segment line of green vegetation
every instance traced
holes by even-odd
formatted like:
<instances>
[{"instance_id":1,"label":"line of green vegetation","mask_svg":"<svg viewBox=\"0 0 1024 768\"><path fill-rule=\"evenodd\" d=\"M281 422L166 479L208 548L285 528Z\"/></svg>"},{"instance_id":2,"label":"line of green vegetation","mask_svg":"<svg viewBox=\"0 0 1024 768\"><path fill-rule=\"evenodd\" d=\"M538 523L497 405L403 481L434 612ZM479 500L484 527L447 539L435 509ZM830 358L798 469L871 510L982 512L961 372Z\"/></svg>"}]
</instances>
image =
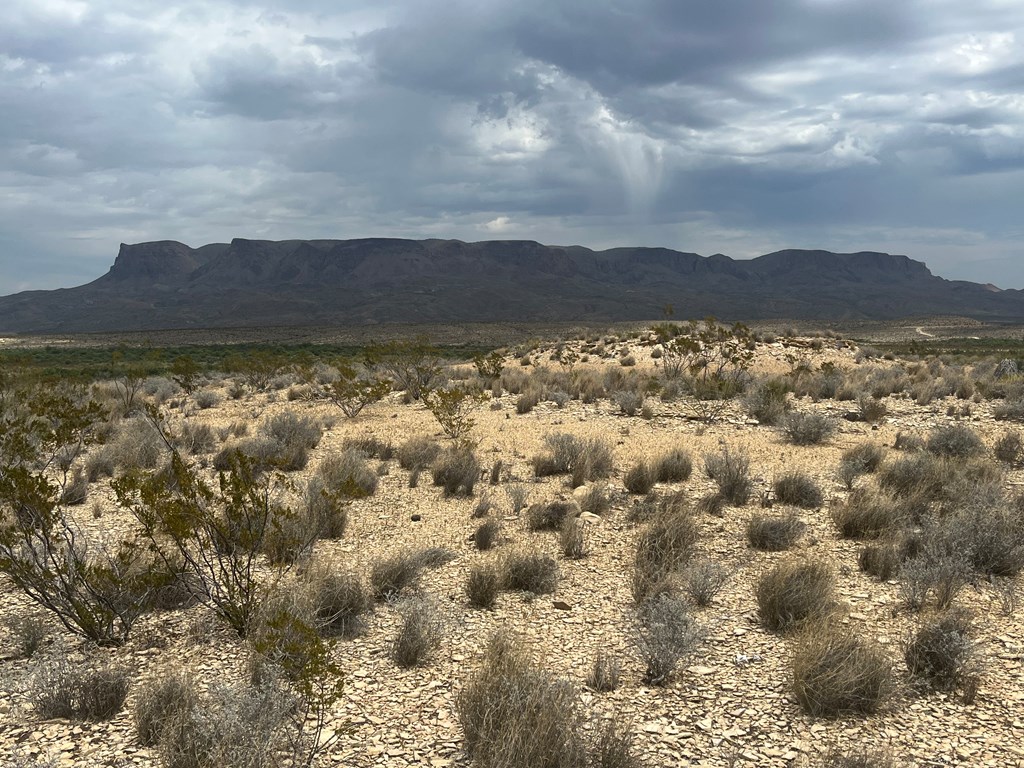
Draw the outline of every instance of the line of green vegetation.
<instances>
[{"instance_id":1,"label":"line of green vegetation","mask_svg":"<svg viewBox=\"0 0 1024 768\"><path fill-rule=\"evenodd\" d=\"M1000 338L996 337L978 338L957 337L955 338L936 338L917 340L885 342L869 342L872 346L885 353L891 353L899 357L908 358L945 357L957 362L968 362L986 358L1007 358L1017 360L1024 358L1024 338Z\"/></svg>"},{"instance_id":2,"label":"line of green vegetation","mask_svg":"<svg viewBox=\"0 0 1024 768\"><path fill-rule=\"evenodd\" d=\"M232 370L238 360L256 358L276 360L282 367L292 365L311 365L321 361L329 363L342 359L362 359L375 345L346 345L306 343L284 344L241 343L155 347L127 346L92 347L88 346L58 345L33 348L16 348L0 349L0 369L27 375L37 380L48 381L57 380L84 383L120 376L127 366L141 376L167 376L175 361L185 357L191 359L201 373ZM488 346L456 344L433 346L439 356L455 361L468 360L492 350Z\"/></svg>"}]
</instances>

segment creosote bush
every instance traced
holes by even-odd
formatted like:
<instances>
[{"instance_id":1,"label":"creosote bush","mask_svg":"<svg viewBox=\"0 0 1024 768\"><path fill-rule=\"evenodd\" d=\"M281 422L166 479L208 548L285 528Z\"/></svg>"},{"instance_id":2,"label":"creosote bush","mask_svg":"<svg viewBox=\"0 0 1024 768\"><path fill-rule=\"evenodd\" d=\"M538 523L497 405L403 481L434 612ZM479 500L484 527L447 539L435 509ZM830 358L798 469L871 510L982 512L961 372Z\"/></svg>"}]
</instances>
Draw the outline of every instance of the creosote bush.
<instances>
[{"instance_id":1,"label":"creosote bush","mask_svg":"<svg viewBox=\"0 0 1024 768\"><path fill-rule=\"evenodd\" d=\"M790 513L785 515L772 517L756 514L748 522L746 532L749 546L755 549L772 552L788 550L793 546L806 529L806 525L794 514Z\"/></svg>"},{"instance_id":2,"label":"creosote bush","mask_svg":"<svg viewBox=\"0 0 1024 768\"><path fill-rule=\"evenodd\" d=\"M791 471L778 476L772 484L775 500L782 504L808 509L820 508L824 501L824 495L821 489L809 475L800 471Z\"/></svg>"},{"instance_id":3,"label":"creosote bush","mask_svg":"<svg viewBox=\"0 0 1024 768\"><path fill-rule=\"evenodd\" d=\"M892 689L892 664L880 647L841 625L826 623L802 632L796 640L792 661L794 694L804 711L813 716L833 716L874 713L884 702Z\"/></svg>"},{"instance_id":4,"label":"creosote bush","mask_svg":"<svg viewBox=\"0 0 1024 768\"><path fill-rule=\"evenodd\" d=\"M831 568L823 562L811 560L791 559L779 563L762 576L757 586L756 594L760 618L767 628L774 631L785 631L808 620L822 619L832 611L835 603L833 595L835 576Z\"/></svg>"}]
</instances>

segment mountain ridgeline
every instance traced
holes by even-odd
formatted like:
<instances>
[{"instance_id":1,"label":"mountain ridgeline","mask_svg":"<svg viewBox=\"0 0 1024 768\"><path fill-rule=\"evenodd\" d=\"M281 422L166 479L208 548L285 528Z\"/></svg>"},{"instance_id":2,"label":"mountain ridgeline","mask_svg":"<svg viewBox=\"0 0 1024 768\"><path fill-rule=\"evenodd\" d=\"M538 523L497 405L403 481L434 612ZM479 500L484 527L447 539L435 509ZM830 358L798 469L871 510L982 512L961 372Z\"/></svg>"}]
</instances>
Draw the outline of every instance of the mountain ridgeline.
<instances>
[{"instance_id":1,"label":"mountain ridgeline","mask_svg":"<svg viewBox=\"0 0 1024 768\"><path fill-rule=\"evenodd\" d=\"M193 248L172 240L122 246L110 271L93 282L70 289L25 292L0 298L0 333L50 333L195 328L473 322L603 322L658 319L670 303L680 318L714 316L731 320L883 320L926 315L957 315L1004 322L1024 321L1024 292L938 278L922 263L903 256L872 252L838 254L825 251L783 250L746 261L718 254L707 257L663 248L626 247L597 251L578 246L547 246L531 241L494 241L376 239L264 241L241 239Z\"/></svg>"}]
</instances>

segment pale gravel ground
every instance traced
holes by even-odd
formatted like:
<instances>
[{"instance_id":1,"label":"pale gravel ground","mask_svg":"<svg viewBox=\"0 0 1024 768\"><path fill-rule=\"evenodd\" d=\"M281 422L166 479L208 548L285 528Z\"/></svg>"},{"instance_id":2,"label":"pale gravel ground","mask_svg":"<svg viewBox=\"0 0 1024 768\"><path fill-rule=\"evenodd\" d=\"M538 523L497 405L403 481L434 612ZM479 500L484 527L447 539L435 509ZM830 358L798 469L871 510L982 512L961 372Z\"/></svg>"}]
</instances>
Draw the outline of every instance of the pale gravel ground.
<instances>
[{"instance_id":1,"label":"pale gravel ground","mask_svg":"<svg viewBox=\"0 0 1024 768\"><path fill-rule=\"evenodd\" d=\"M459 554L451 564L425 573L419 589L436 600L446 620L446 641L427 667L401 671L388 659L388 645L398 624L396 610L385 605L372 613L364 636L337 644L336 657L348 674L345 694L337 709L337 725L350 725L324 764L352 766L466 766L452 701L490 633L509 626L528 637L545 668L580 683L579 699L589 723L617 712L632 720L637 732L636 749L645 766L726 766L739 753L742 766L802 766L829 744L885 745L917 765L1024 766L1024 694L1021 619L999 616L997 595L987 584L965 590L959 601L975 610L981 645L989 661L980 695L972 707L944 694L917 695L905 683L899 645L914 619L894 610L899 600L898 585L877 583L856 571L858 543L837 540L825 509L799 513L810 527L796 550L828 559L842 572L838 585L848 623L891 648L900 685L890 704L876 716L829 720L804 716L790 694L788 664L791 642L759 627L753 593L758 576L787 553L758 553L746 548L744 526L757 509L756 496L778 472L799 466L815 476L831 496L843 495L834 474L842 450L867 439L891 446L897 432L948 423L943 400L922 408L905 399L889 399L890 415L876 432L865 424L841 422L841 430L825 447L788 446L774 429L752 425L738 409L706 430L683 417L678 405L651 400L656 416L651 421L620 416L606 400L591 406L572 401L562 410L547 402L526 415L515 414L515 395L504 395L501 410L478 409L474 436L484 466L500 456L506 465L502 486L489 488L500 516L507 517L508 501L502 487L515 478L530 485L532 503L570 494L563 477L534 482L528 459L540 450L544 435L554 431L607 437L615 446L615 489L633 460L682 445L694 454L694 476L680 486L695 500L714 487L702 474L700 456L725 444L748 452L756 479L755 502L744 508L727 508L724 518L702 518L702 551L735 571L714 605L695 614L710 634L691 664L664 690L640 684L642 669L629 640L634 617L628 579L637 528L626 521L626 500L586 531L591 555L582 561L559 560L562 577L556 594L530 600L503 592L493 613L466 607L462 589L471 564L500 557L508 542L492 552L477 552L467 539L479 522L469 518L476 499L444 499L424 472L418 489L408 489L408 474L393 461L375 496L354 503L349 530L341 542L321 542L316 557L336 567L364 572L375 557L410 546L445 545ZM152 752L135 744L129 707L110 723L39 722L26 704L22 686L33 661L0 661L0 755L51 754L63 765L156 765ZM69 636L61 642L74 659L107 655L129 663L141 681L174 660L197 668L200 682L242 673L242 645L228 632L204 622L202 608L141 620L127 648L94 651ZM306 474L348 437L371 434L399 443L409 435L438 433L433 417L422 405L403 406L396 396L349 422L340 415L312 456ZM214 411L199 411L193 419L223 423L239 417L251 421L280 409L331 414L327 406L279 400L268 404L262 396L242 402L226 400ZM581 687L592 657L599 648L622 656L624 681L616 692L597 695ZM504 539L558 556L557 534L527 532L521 519L504 522ZM82 509L83 524L94 536L125 529L128 515L113 509L108 494L100 520L91 519L92 500ZM980 404L970 422L990 446L1003 427L992 422L987 404ZM804 401L797 408L841 413L851 404ZM2 613L24 609L27 601L6 587ZM785 368L777 347L759 369ZM737 666L736 655L761 656L760 662ZM194 627L206 625L207 642L196 643ZM848 350L828 353L852 367ZM555 609L553 599L568 602L570 611Z\"/></svg>"}]
</instances>

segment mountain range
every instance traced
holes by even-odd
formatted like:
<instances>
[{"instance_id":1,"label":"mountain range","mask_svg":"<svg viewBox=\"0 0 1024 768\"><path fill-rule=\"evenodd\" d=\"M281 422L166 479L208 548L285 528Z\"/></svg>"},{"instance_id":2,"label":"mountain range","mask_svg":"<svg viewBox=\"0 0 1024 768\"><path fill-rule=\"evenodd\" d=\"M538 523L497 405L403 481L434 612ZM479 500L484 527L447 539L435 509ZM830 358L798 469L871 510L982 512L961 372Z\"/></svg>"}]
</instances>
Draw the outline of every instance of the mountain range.
<instances>
[{"instance_id":1,"label":"mountain range","mask_svg":"<svg viewBox=\"0 0 1024 768\"><path fill-rule=\"evenodd\" d=\"M708 257L662 248L624 247L598 251L579 246L548 246L532 241L370 239L268 241L240 239L193 248L172 240L123 245L106 275L75 288L18 293L0 298L0 333L57 333L196 328L462 322L602 322L658 319L669 304L678 318L718 317L729 320L886 320L917 316L955 315L1002 322L1024 321L1024 292L937 277L923 263L904 256L874 252L838 253L816 250L782 250L744 261L717 254Z\"/></svg>"}]
</instances>

